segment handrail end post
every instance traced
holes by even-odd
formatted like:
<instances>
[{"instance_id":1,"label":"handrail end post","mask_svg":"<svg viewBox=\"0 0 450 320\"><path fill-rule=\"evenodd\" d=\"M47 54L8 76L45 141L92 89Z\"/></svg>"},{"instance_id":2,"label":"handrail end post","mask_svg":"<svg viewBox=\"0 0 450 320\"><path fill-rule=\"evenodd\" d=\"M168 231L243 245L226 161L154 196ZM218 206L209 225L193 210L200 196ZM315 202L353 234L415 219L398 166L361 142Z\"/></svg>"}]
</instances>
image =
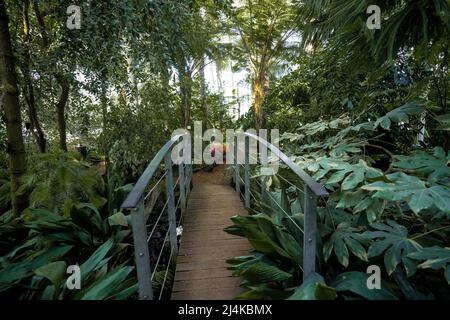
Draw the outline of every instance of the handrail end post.
<instances>
[{"instance_id":1,"label":"handrail end post","mask_svg":"<svg viewBox=\"0 0 450 320\"><path fill-rule=\"evenodd\" d=\"M303 251L303 281L308 277L310 273L315 272L316 256L316 241L317 219L317 198L315 194L305 182L304 191L304 228Z\"/></svg>"},{"instance_id":2,"label":"handrail end post","mask_svg":"<svg viewBox=\"0 0 450 320\"><path fill-rule=\"evenodd\" d=\"M153 300L153 293L151 275L151 271L149 251L146 234L144 207L144 199L142 198L138 201L138 205L135 209L131 210L133 239L135 252L135 260L137 273L139 292L139 300Z\"/></svg>"}]
</instances>

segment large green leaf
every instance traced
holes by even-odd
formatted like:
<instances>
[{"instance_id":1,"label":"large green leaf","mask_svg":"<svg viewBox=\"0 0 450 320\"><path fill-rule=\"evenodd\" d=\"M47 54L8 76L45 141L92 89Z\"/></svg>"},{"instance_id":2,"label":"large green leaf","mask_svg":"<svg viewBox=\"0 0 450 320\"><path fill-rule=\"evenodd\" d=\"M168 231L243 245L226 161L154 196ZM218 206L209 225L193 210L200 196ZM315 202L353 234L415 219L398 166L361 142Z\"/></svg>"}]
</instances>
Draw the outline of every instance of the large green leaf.
<instances>
[{"instance_id":1,"label":"large green leaf","mask_svg":"<svg viewBox=\"0 0 450 320\"><path fill-rule=\"evenodd\" d=\"M257 214L250 216L234 216L230 219L236 224L231 229L226 227L225 231L235 234L242 232L256 250L274 257L280 258L284 260L292 260L301 266L301 249L291 235L283 228L275 224L271 218L263 214Z\"/></svg>"},{"instance_id":2,"label":"large green leaf","mask_svg":"<svg viewBox=\"0 0 450 320\"><path fill-rule=\"evenodd\" d=\"M375 222L384 210L385 206L385 202L382 200L377 198L373 198L369 196L360 201L353 209L353 212L356 213L363 211L365 211L367 216L367 220L371 223Z\"/></svg>"},{"instance_id":3,"label":"large green leaf","mask_svg":"<svg viewBox=\"0 0 450 320\"><path fill-rule=\"evenodd\" d=\"M113 240L109 239L96 250L80 267L81 276L83 281L89 277L92 273L94 271L102 267L106 262L107 264L108 259L104 259L113 246L114 244Z\"/></svg>"},{"instance_id":4,"label":"large green leaf","mask_svg":"<svg viewBox=\"0 0 450 320\"><path fill-rule=\"evenodd\" d=\"M33 271L36 273L34 274L45 277L50 280L55 287L55 288L59 288L60 285L63 280L64 277L66 272L66 263L63 261L57 261L50 263L39 268Z\"/></svg>"},{"instance_id":5,"label":"large green leaf","mask_svg":"<svg viewBox=\"0 0 450 320\"><path fill-rule=\"evenodd\" d=\"M437 129L439 130L443 130L450 131L450 115L448 112L447 114L441 115L437 117L437 121L438 120L440 124Z\"/></svg>"},{"instance_id":6,"label":"large green leaf","mask_svg":"<svg viewBox=\"0 0 450 320\"><path fill-rule=\"evenodd\" d=\"M436 246L432 247L424 248L419 251L413 252L408 255L408 257L415 260L424 261L416 267L423 269L430 268L436 270L443 268L445 270L444 275L448 283L450 284L450 248L448 247L443 248L441 247Z\"/></svg>"},{"instance_id":7,"label":"large green leaf","mask_svg":"<svg viewBox=\"0 0 450 320\"><path fill-rule=\"evenodd\" d=\"M349 261L349 250L356 256L360 259L364 261L368 261L367 253L363 246L360 244L366 242L366 241L362 235L354 232L358 229L352 227L348 222L343 222L338 225L336 229L331 236L329 240L325 243L323 248L325 261L327 261L329 258L333 249L338 260L344 267L348 267Z\"/></svg>"},{"instance_id":8,"label":"large green leaf","mask_svg":"<svg viewBox=\"0 0 450 320\"><path fill-rule=\"evenodd\" d=\"M274 264L270 264L266 262L259 261L251 265L245 270L241 274L242 277L247 280L256 283L261 283L283 281L292 278L292 274L286 272L280 269L276 266Z\"/></svg>"},{"instance_id":9,"label":"large green leaf","mask_svg":"<svg viewBox=\"0 0 450 320\"><path fill-rule=\"evenodd\" d=\"M334 288L327 286L323 278L320 274L313 272L304 281L287 300L334 300L337 296L336 291Z\"/></svg>"},{"instance_id":10,"label":"large green leaf","mask_svg":"<svg viewBox=\"0 0 450 320\"><path fill-rule=\"evenodd\" d=\"M88 288L81 291L79 295L81 300L102 300L110 297L117 293L117 291L120 287L121 284L127 277L134 268L130 266L124 267L119 267L109 272L105 276L98 280Z\"/></svg>"},{"instance_id":11,"label":"large green leaf","mask_svg":"<svg viewBox=\"0 0 450 320\"><path fill-rule=\"evenodd\" d=\"M421 211L425 209L436 207L443 212L450 215L450 188L443 185L433 185L428 187L425 182L414 176L408 175L402 172L399 172L388 175L387 177L390 182L379 181L362 186L362 189L369 191L375 191L373 197L381 198L381 199L393 201L406 201L413 212L417 214Z\"/></svg>"},{"instance_id":12,"label":"large green leaf","mask_svg":"<svg viewBox=\"0 0 450 320\"><path fill-rule=\"evenodd\" d=\"M290 291L284 289L271 283L263 283L258 285L254 284L251 285L247 284L242 286L247 290L232 299L237 300L262 300L267 298L276 299L284 299L288 297L290 293Z\"/></svg>"},{"instance_id":13,"label":"large green leaf","mask_svg":"<svg viewBox=\"0 0 450 320\"><path fill-rule=\"evenodd\" d=\"M135 295L138 291L138 286L137 279L135 278L129 278L121 284L120 289L119 287L118 292L111 297L109 298L116 300L125 300L129 298L130 296Z\"/></svg>"},{"instance_id":14,"label":"large green leaf","mask_svg":"<svg viewBox=\"0 0 450 320\"><path fill-rule=\"evenodd\" d=\"M337 292L352 292L366 299L371 300L397 300L397 298L388 288L384 281L381 282L381 289L369 289L367 285L369 274L364 273L362 272L352 271L339 274L332 282L331 285L335 288Z\"/></svg>"},{"instance_id":15,"label":"large green leaf","mask_svg":"<svg viewBox=\"0 0 450 320\"><path fill-rule=\"evenodd\" d=\"M121 226L128 227L128 222L127 217L123 214L124 213L120 211L116 213L107 218L110 226Z\"/></svg>"},{"instance_id":16,"label":"large green leaf","mask_svg":"<svg viewBox=\"0 0 450 320\"><path fill-rule=\"evenodd\" d=\"M0 286L0 292L7 289L14 283L32 275L33 275L33 271L49 263L59 259L65 255L74 246L56 246L36 253L36 257L29 261L24 261L8 264L0 270L0 283L3 283Z\"/></svg>"},{"instance_id":17,"label":"large green leaf","mask_svg":"<svg viewBox=\"0 0 450 320\"><path fill-rule=\"evenodd\" d=\"M24 213L24 222L25 220L24 226L31 229L41 230L44 229L56 230L60 230L68 226L72 225L70 220L52 212L45 209L27 209Z\"/></svg>"},{"instance_id":18,"label":"large green leaf","mask_svg":"<svg viewBox=\"0 0 450 320\"><path fill-rule=\"evenodd\" d=\"M339 199L338 204L337 202L336 208L351 208L357 205L367 196L367 192L361 189L357 189L359 190L353 192L349 191L337 192L334 196L338 197ZM332 199L332 197L329 198Z\"/></svg>"},{"instance_id":19,"label":"large green leaf","mask_svg":"<svg viewBox=\"0 0 450 320\"><path fill-rule=\"evenodd\" d=\"M384 252L384 261L386 270L390 275L394 271L399 263L403 262L408 277L414 274L416 270L415 265L407 255L411 253L419 250L423 247L413 239L408 238L408 232L406 228L392 220L388 220L387 224L381 223L375 223L370 226L379 231L368 231L363 234L366 237L370 239L378 239L369 247L368 254L369 258L372 257L378 256Z\"/></svg>"},{"instance_id":20,"label":"large green leaf","mask_svg":"<svg viewBox=\"0 0 450 320\"><path fill-rule=\"evenodd\" d=\"M425 111L425 107L419 102L413 101L407 103L404 105L389 112L384 116L377 119L375 123L375 127L381 125L385 129L389 129L392 122L399 123L401 122L405 123L409 123L409 115L417 115L422 113Z\"/></svg>"},{"instance_id":21,"label":"large green leaf","mask_svg":"<svg viewBox=\"0 0 450 320\"><path fill-rule=\"evenodd\" d=\"M450 152L447 156L441 147L436 147L433 154L422 151L417 151L407 155L396 155L395 158L399 160L395 162L391 165L396 168L410 170L414 170L418 174L424 177L428 177L429 182L432 183L446 177L450 177L450 167L448 166L450 163Z\"/></svg>"}]
</instances>

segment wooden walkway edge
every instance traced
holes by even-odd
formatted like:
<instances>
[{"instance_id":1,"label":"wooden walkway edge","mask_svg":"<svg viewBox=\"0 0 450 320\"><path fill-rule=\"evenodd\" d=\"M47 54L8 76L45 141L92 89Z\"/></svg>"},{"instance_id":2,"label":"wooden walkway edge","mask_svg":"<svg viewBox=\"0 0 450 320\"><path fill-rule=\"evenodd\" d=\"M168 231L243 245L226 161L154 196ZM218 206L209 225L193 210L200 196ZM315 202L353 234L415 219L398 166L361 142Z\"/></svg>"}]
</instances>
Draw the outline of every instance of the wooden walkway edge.
<instances>
[{"instance_id":1,"label":"wooden walkway edge","mask_svg":"<svg viewBox=\"0 0 450 320\"><path fill-rule=\"evenodd\" d=\"M240 279L232 276L231 271L227 269L226 260L233 257L248 254L250 247L247 239L229 234L222 230L232 224L230 217L237 214L247 214L242 202L225 177L225 165L214 168L214 172L198 172L193 175L193 188L184 217L183 230L171 298L175 300L212 300L219 299L228 300L233 298L243 291L239 286Z\"/></svg>"}]
</instances>

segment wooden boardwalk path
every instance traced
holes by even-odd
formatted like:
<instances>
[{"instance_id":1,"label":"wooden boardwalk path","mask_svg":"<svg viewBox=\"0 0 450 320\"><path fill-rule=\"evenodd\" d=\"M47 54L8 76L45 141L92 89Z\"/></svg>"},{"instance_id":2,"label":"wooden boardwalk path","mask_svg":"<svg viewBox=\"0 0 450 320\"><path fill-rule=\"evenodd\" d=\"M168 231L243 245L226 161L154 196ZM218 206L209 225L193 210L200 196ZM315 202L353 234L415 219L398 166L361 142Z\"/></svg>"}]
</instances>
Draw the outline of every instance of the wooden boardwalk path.
<instances>
[{"instance_id":1,"label":"wooden boardwalk path","mask_svg":"<svg viewBox=\"0 0 450 320\"><path fill-rule=\"evenodd\" d=\"M201 171L193 174L193 188L184 217L183 229L172 293L172 300L192 300L232 299L242 291L239 286L240 279L232 276L227 267L226 260L235 256L248 254L250 247L247 239L231 235L222 230L232 224L230 217L236 214L247 214L243 204L238 195L225 177L225 165L220 165L211 172Z\"/></svg>"}]
</instances>

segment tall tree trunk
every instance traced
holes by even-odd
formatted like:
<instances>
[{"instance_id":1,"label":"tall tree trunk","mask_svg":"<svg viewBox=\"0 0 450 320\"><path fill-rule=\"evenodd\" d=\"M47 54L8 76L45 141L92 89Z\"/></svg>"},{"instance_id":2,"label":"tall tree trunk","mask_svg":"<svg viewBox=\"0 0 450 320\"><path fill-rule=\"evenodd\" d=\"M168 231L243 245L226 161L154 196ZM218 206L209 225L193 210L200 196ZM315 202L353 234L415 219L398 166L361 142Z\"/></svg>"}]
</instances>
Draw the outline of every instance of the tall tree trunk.
<instances>
[{"instance_id":1,"label":"tall tree trunk","mask_svg":"<svg viewBox=\"0 0 450 320\"><path fill-rule=\"evenodd\" d=\"M256 75L254 80L253 82L252 93L253 105L255 117L255 128L257 131L262 128L262 124L263 112L262 107L264 100L265 96L264 85L264 80L262 76L260 75Z\"/></svg>"},{"instance_id":2,"label":"tall tree trunk","mask_svg":"<svg viewBox=\"0 0 450 320\"><path fill-rule=\"evenodd\" d=\"M107 127L107 103L108 105L107 96L107 86L103 79L102 82L101 93L101 97L102 117L102 126L103 132L105 132Z\"/></svg>"},{"instance_id":3,"label":"tall tree trunk","mask_svg":"<svg viewBox=\"0 0 450 320\"><path fill-rule=\"evenodd\" d=\"M190 124L190 120L192 103L192 81L191 74L186 68L181 76L180 82L181 100L181 105L182 123L185 129Z\"/></svg>"},{"instance_id":4,"label":"tall tree trunk","mask_svg":"<svg viewBox=\"0 0 450 320\"><path fill-rule=\"evenodd\" d=\"M55 77L61 89L61 93L58 101L56 104L57 118L58 122L59 140L60 147L63 151L67 152L66 132L66 125L65 110L69 95L70 86L68 81L66 77L62 74L56 72ZM50 46L50 41L48 37L45 23L44 18L45 15L41 12L38 5L36 1L33 1L33 8L35 12L38 24L39 29L42 39L42 44L45 50L48 50Z\"/></svg>"},{"instance_id":5,"label":"tall tree trunk","mask_svg":"<svg viewBox=\"0 0 450 320\"><path fill-rule=\"evenodd\" d=\"M19 100L19 95L16 76L10 35L8 27L8 18L4 1L0 0L0 87L1 91L0 106L4 109L6 120L6 129L8 145L7 150L10 159L9 166L11 181L11 200L14 213L18 216L27 206L27 194L16 195L20 183L20 179L26 170L26 157L22 132L22 123Z\"/></svg>"},{"instance_id":6,"label":"tall tree trunk","mask_svg":"<svg viewBox=\"0 0 450 320\"><path fill-rule=\"evenodd\" d=\"M207 129L210 127L209 122L209 114L207 100L206 93L206 89L205 68L205 58L203 57L202 56L201 67L199 71L200 79L200 92L202 108L204 110L205 122L205 128Z\"/></svg>"},{"instance_id":7,"label":"tall tree trunk","mask_svg":"<svg viewBox=\"0 0 450 320\"><path fill-rule=\"evenodd\" d=\"M63 151L68 152L67 146L66 137L66 127L65 108L68 100L69 94L69 90L70 88L69 83L66 78L62 75L57 75L56 77L59 84L61 88L61 93L58 101L56 105L58 125L59 137L59 141L60 147Z\"/></svg>"},{"instance_id":8,"label":"tall tree trunk","mask_svg":"<svg viewBox=\"0 0 450 320\"><path fill-rule=\"evenodd\" d=\"M29 6L29 0L25 0L23 6L23 17L24 37L23 37L25 46L24 59L23 74L25 82L25 90L24 94L28 107L28 113L29 119L31 126L31 130L36 140L36 142L41 153L46 153L46 141L44 133L38 119L35 103L34 89L32 84L30 67L31 61L30 48L31 42L30 35L29 14L28 16Z\"/></svg>"},{"instance_id":9,"label":"tall tree trunk","mask_svg":"<svg viewBox=\"0 0 450 320\"><path fill-rule=\"evenodd\" d=\"M254 77L252 89L252 101L254 109L255 117L255 128L257 131L262 128L263 122L263 105L266 94L269 84L269 74L268 72L269 68L268 61L262 60L259 64L255 69L254 73Z\"/></svg>"},{"instance_id":10,"label":"tall tree trunk","mask_svg":"<svg viewBox=\"0 0 450 320\"><path fill-rule=\"evenodd\" d=\"M32 1L33 9L35 12L40 32L42 39L42 44L44 48L48 49L49 45L49 41L45 25L44 16L41 12L39 8L38 3L37 1Z\"/></svg>"}]
</instances>

